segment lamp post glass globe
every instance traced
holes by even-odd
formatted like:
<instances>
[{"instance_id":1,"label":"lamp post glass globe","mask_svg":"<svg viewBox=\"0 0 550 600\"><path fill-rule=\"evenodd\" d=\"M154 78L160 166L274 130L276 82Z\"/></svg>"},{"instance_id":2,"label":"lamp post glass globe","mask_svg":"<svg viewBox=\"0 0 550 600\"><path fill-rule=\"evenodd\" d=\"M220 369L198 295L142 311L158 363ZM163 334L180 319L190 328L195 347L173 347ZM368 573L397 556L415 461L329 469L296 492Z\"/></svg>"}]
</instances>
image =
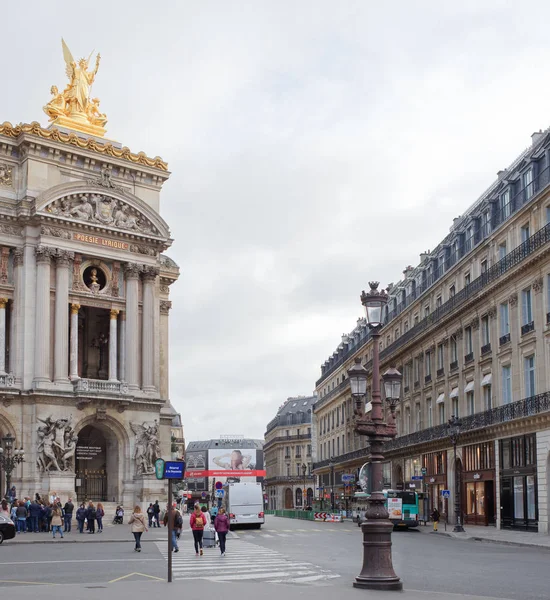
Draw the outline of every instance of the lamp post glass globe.
<instances>
[{"instance_id":1,"label":"lamp post glass globe","mask_svg":"<svg viewBox=\"0 0 550 600\"><path fill-rule=\"evenodd\" d=\"M388 295L384 290L380 291L378 289L379 282L369 282L370 290L366 293L364 290L361 295L361 301L365 308L366 314L367 325L372 328L377 328L382 326L383 322L383 310L388 301Z\"/></svg>"},{"instance_id":2,"label":"lamp post glass globe","mask_svg":"<svg viewBox=\"0 0 550 600\"><path fill-rule=\"evenodd\" d=\"M348 376L350 383L351 393L353 397L358 398L364 397L366 395L367 385L367 377L368 373L366 368L361 363L361 358L357 356L354 360L354 364L348 371Z\"/></svg>"},{"instance_id":3,"label":"lamp post glass globe","mask_svg":"<svg viewBox=\"0 0 550 600\"><path fill-rule=\"evenodd\" d=\"M391 367L382 376L384 384L385 397L388 402L395 400L399 400L401 393L402 375L395 367Z\"/></svg>"}]
</instances>

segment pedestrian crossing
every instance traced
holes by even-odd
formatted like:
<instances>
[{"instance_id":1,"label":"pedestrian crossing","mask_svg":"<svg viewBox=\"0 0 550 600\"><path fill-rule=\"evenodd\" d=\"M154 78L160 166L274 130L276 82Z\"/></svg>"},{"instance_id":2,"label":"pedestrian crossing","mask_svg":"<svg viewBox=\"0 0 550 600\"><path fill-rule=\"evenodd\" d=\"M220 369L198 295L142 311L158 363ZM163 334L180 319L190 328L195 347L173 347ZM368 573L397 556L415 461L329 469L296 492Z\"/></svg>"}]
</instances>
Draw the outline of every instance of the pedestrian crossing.
<instances>
[{"instance_id":1,"label":"pedestrian crossing","mask_svg":"<svg viewBox=\"0 0 550 600\"><path fill-rule=\"evenodd\" d=\"M303 535L310 534L315 535L326 531L322 529L302 529L272 530L265 531L261 530L248 530L244 529L242 530L235 530L230 532L230 536L236 539L244 538L249 539L265 539L278 537L283 538L291 537L298 534L302 537Z\"/></svg>"},{"instance_id":2,"label":"pedestrian crossing","mask_svg":"<svg viewBox=\"0 0 550 600\"><path fill-rule=\"evenodd\" d=\"M204 548L204 556L195 556L192 539L180 540L179 542L179 553L173 553L173 579L178 580L202 579L214 582L251 581L261 581L267 583L287 583L317 585L328 585L331 580L341 576L308 562L294 562L281 553L272 549L264 548L240 539L228 539L226 556L222 557L218 548ZM168 559L167 542L156 542L156 546L163 557Z\"/></svg>"}]
</instances>

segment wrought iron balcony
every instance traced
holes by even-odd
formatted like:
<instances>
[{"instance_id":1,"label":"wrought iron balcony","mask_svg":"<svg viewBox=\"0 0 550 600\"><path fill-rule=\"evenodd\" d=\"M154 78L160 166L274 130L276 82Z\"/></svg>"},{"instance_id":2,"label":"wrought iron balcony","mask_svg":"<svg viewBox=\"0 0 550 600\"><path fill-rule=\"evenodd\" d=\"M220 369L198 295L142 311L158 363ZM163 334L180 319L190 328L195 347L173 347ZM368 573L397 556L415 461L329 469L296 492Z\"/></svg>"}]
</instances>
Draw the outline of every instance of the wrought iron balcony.
<instances>
[{"instance_id":1,"label":"wrought iron balcony","mask_svg":"<svg viewBox=\"0 0 550 600\"><path fill-rule=\"evenodd\" d=\"M314 412L316 412L323 406L336 396L344 391L349 387L350 383L349 379L345 379L345 380L341 382L320 399L316 401L313 408Z\"/></svg>"},{"instance_id":2,"label":"wrought iron balcony","mask_svg":"<svg viewBox=\"0 0 550 600\"><path fill-rule=\"evenodd\" d=\"M311 434L299 434L301 435L278 436L271 439L265 443L263 447L264 451L268 448L277 443L282 443L289 442L295 440L311 440Z\"/></svg>"},{"instance_id":3,"label":"wrought iron balcony","mask_svg":"<svg viewBox=\"0 0 550 600\"><path fill-rule=\"evenodd\" d=\"M437 377L443 377L444 375L444 368L441 368L437 369Z\"/></svg>"},{"instance_id":4,"label":"wrought iron balcony","mask_svg":"<svg viewBox=\"0 0 550 600\"><path fill-rule=\"evenodd\" d=\"M456 370L458 367L458 360L457 360L450 362L450 371Z\"/></svg>"},{"instance_id":5,"label":"wrought iron balcony","mask_svg":"<svg viewBox=\"0 0 550 600\"><path fill-rule=\"evenodd\" d=\"M429 375L426 375L424 379L426 384L431 382L432 381L432 377L431 374L427 374Z\"/></svg>"},{"instance_id":6,"label":"wrought iron balcony","mask_svg":"<svg viewBox=\"0 0 550 600\"><path fill-rule=\"evenodd\" d=\"M465 364L472 362L474 359L474 354L473 352L469 352L469 353L465 355L464 360Z\"/></svg>"},{"instance_id":7,"label":"wrought iron balcony","mask_svg":"<svg viewBox=\"0 0 550 600\"><path fill-rule=\"evenodd\" d=\"M526 335L526 334L531 332L534 331L534 321L532 321L521 326L521 335Z\"/></svg>"},{"instance_id":8,"label":"wrought iron balcony","mask_svg":"<svg viewBox=\"0 0 550 600\"><path fill-rule=\"evenodd\" d=\"M125 382L104 380L88 379L78 379L73 383L75 393L86 394L106 394L127 395L129 392L128 384Z\"/></svg>"},{"instance_id":9,"label":"wrought iron balcony","mask_svg":"<svg viewBox=\"0 0 550 600\"><path fill-rule=\"evenodd\" d=\"M414 389L416 389L420 387L420 383L419 381L415 381L414 384Z\"/></svg>"},{"instance_id":10,"label":"wrought iron balcony","mask_svg":"<svg viewBox=\"0 0 550 600\"><path fill-rule=\"evenodd\" d=\"M499 338L499 346L505 345L506 344L510 342L510 333L507 333Z\"/></svg>"},{"instance_id":11,"label":"wrought iron balcony","mask_svg":"<svg viewBox=\"0 0 550 600\"><path fill-rule=\"evenodd\" d=\"M409 391L409 386L407 385L408 386L404 386L404 393L408 393Z\"/></svg>"},{"instance_id":12,"label":"wrought iron balcony","mask_svg":"<svg viewBox=\"0 0 550 600\"><path fill-rule=\"evenodd\" d=\"M491 344L489 343L484 345L481 348L481 355L483 355L487 354L491 352Z\"/></svg>"}]
</instances>

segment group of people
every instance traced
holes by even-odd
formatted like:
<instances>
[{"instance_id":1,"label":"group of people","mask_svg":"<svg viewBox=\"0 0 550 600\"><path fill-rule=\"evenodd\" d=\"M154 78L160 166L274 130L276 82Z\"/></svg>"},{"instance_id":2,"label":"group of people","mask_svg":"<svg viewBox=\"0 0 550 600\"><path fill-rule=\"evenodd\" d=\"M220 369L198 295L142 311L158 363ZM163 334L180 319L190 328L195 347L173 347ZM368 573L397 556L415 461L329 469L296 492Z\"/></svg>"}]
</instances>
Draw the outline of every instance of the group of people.
<instances>
[{"instance_id":1,"label":"group of people","mask_svg":"<svg viewBox=\"0 0 550 600\"><path fill-rule=\"evenodd\" d=\"M0 503L0 513L12 520L16 527L17 534L26 533L34 533L49 532L55 539L58 532L62 539L65 533L71 532L73 514L76 518L79 532L83 534L85 523L87 532L93 534L96 530L96 522L98 534L103 531L103 518L105 514L103 506L100 502L95 506L93 502L81 503L75 513L75 506L71 498L63 505L57 494L52 493L49 498L43 498L37 493L32 501L28 496L20 500L8 494Z\"/></svg>"},{"instance_id":2,"label":"group of people","mask_svg":"<svg viewBox=\"0 0 550 600\"><path fill-rule=\"evenodd\" d=\"M220 553L223 558L226 553L226 539L230 524L224 508L220 508L212 522L212 518L206 507L195 504L194 509L190 517L190 526L193 536L194 549L196 556L203 556L203 539L205 530L211 530L212 524L218 538ZM147 520L139 505L136 505L128 522L131 526L131 530L135 539L135 552L141 552L141 537L144 532L148 531ZM172 513L172 550L176 553L180 551L178 542L183 525L183 516L179 509L173 506ZM160 520L161 510L158 501L154 504L150 504L147 510L147 514L149 527L159 526ZM170 510L167 506L162 519L164 526L168 526Z\"/></svg>"}]
</instances>

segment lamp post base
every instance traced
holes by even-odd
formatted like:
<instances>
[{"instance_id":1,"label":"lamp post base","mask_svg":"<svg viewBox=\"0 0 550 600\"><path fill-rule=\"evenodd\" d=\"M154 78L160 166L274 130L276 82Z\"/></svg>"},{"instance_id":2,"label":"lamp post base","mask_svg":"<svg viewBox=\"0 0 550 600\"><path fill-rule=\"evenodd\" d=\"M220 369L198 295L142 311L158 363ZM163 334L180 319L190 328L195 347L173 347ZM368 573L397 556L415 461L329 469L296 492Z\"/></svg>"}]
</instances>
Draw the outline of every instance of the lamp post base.
<instances>
[{"instance_id":1,"label":"lamp post base","mask_svg":"<svg viewBox=\"0 0 550 600\"><path fill-rule=\"evenodd\" d=\"M465 531L462 525L460 524L458 524L453 528L453 532L465 532Z\"/></svg>"},{"instance_id":2,"label":"lamp post base","mask_svg":"<svg viewBox=\"0 0 550 600\"><path fill-rule=\"evenodd\" d=\"M379 590L398 591L402 590L403 585L399 577L395 574L392 563L391 540L391 534L393 530L393 524L388 518L388 513L384 505L385 499L381 492L374 492L369 499L369 507L366 515L367 519L361 526L363 534L363 564L361 572L352 585L357 588Z\"/></svg>"}]
</instances>

